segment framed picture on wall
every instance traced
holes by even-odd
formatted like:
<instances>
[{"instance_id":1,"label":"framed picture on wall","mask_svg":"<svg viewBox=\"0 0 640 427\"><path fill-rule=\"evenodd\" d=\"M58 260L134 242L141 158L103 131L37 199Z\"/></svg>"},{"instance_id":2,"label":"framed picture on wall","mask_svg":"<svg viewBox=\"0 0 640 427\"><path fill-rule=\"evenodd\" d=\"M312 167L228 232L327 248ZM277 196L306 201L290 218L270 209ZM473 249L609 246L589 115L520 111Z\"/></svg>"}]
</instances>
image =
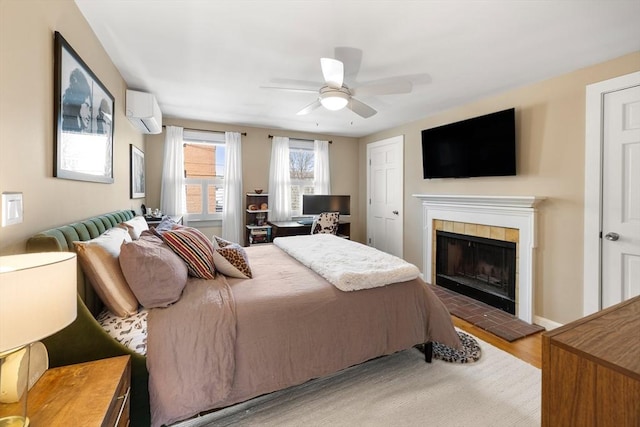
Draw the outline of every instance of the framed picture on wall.
<instances>
[{"instance_id":1,"label":"framed picture on wall","mask_svg":"<svg viewBox=\"0 0 640 427\"><path fill-rule=\"evenodd\" d=\"M144 152L132 144L130 144L130 198L141 198L145 197L145 167Z\"/></svg>"},{"instance_id":2,"label":"framed picture on wall","mask_svg":"<svg viewBox=\"0 0 640 427\"><path fill-rule=\"evenodd\" d=\"M114 98L96 76L62 36L59 32L55 32L54 102L54 163L53 176L59 178L106 183L114 183L113 170L114 99Z\"/></svg>"}]
</instances>

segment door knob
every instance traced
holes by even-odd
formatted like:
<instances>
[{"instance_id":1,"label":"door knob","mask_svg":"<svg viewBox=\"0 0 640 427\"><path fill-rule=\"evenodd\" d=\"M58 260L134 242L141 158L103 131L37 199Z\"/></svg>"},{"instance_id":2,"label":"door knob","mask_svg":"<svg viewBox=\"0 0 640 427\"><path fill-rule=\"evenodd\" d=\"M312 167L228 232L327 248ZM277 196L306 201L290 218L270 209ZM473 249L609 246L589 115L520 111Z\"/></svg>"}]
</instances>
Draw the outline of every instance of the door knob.
<instances>
[{"instance_id":1,"label":"door knob","mask_svg":"<svg viewBox=\"0 0 640 427\"><path fill-rule=\"evenodd\" d=\"M395 210L391 212L395 215L398 215L400 213L396 210Z\"/></svg>"},{"instance_id":2,"label":"door knob","mask_svg":"<svg viewBox=\"0 0 640 427\"><path fill-rule=\"evenodd\" d=\"M605 235L605 238L610 241L615 241L619 240L620 235L614 232L610 232Z\"/></svg>"}]
</instances>

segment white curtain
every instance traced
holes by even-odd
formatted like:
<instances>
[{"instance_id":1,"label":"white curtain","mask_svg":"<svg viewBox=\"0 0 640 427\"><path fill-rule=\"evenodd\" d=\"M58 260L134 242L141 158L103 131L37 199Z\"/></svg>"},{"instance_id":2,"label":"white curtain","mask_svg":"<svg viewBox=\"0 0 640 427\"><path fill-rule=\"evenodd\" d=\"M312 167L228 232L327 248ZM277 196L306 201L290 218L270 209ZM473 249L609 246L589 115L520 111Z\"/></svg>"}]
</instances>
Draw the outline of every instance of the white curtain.
<instances>
[{"instance_id":1,"label":"white curtain","mask_svg":"<svg viewBox=\"0 0 640 427\"><path fill-rule=\"evenodd\" d=\"M331 194L330 176L329 153L329 141L314 140L314 194L324 194L328 195Z\"/></svg>"},{"instance_id":2,"label":"white curtain","mask_svg":"<svg viewBox=\"0 0 640 427\"><path fill-rule=\"evenodd\" d=\"M163 164L162 175L161 198L161 209L164 214L171 215L186 215L186 200L184 180L183 127L167 126L166 129Z\"/></svg>"},{"instance_id":3,"label":"white curtain","mask_svg":"<svg viewBox=\"0 0 640 427\"><path fill-rule=\"evenodd\" d=\"M242 237L243 225L242 221L243 215L243 198L242 163L241 134L237 132L225 132L225 151L226 161L224 180L224 205L222 215L222 238L232 242L242 242Z\"/></svg>"},{"instance_id":4,"label":"white curtain","mask_svg":"<svg viewBox=\"0 0 640 427\"><path fill-rule=\"evenodd\" d=\"M291 220L291 191L289 149L289 138L273 136L270 166L269 183L269 207L270 211L269 218L272 221L286 221Z\"/></svg>"}]
</instances>

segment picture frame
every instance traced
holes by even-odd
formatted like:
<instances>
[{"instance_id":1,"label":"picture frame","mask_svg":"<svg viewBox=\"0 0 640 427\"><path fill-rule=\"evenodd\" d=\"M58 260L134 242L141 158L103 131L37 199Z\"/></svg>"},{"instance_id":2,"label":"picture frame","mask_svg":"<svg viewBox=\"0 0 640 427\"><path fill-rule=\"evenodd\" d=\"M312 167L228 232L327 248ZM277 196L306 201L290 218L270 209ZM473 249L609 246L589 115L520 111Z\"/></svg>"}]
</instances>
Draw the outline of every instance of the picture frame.
<instances>
[{"instance_id":1,"label":"picture frame","mask_svg":"<svg viewBox=\"0 0 640 427\"><path fill-rule=\"evenodd\" d=\"M104 183L113 183L113 147L115 99L59 32L56 31L54 39L55 64L54 69L54 135L53 176L59 178Z\"/></svg>"},{"instance_id":2,"label":"picture frame","mask_svg":"<svg viewBox=\"0 0 640 427\"><path fill-rule=\"evenodd\" d=\"M144 152L132 144L130 144L130 198L132 199L145 197L145 165Z\"/></svg>"}]
</instances>

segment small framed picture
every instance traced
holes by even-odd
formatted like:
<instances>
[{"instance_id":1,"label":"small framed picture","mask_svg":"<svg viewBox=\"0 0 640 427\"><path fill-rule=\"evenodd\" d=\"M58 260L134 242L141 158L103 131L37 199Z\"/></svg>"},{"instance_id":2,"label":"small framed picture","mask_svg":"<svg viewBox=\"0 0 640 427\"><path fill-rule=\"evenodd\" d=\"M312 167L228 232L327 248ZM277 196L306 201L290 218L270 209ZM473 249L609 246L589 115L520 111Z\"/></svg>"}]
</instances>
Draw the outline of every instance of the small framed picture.
<instances>
[{"instance_id":1,"label":"small framed picture","mask_svg":"<svg viewBox=\"0 0 640 427\"><path fill-rule=\"evenodd\" d=\"M145 167L144 152L132 144L130 144L130 199L145 197Z\"/></svg>"},{"instance_id":2,"label":"small framed picture","mask_svg":"<svg viewBox=\"0 0 640 427\"><path fill-rule=\"evenodd\" d=\"M55 32L54 103L55 122L54 127L54 163L53 176L59 178L106 183L114 183L113 169L114 98L91 70L67 42L60 33Z\"/></svg>"}]
</instances>

